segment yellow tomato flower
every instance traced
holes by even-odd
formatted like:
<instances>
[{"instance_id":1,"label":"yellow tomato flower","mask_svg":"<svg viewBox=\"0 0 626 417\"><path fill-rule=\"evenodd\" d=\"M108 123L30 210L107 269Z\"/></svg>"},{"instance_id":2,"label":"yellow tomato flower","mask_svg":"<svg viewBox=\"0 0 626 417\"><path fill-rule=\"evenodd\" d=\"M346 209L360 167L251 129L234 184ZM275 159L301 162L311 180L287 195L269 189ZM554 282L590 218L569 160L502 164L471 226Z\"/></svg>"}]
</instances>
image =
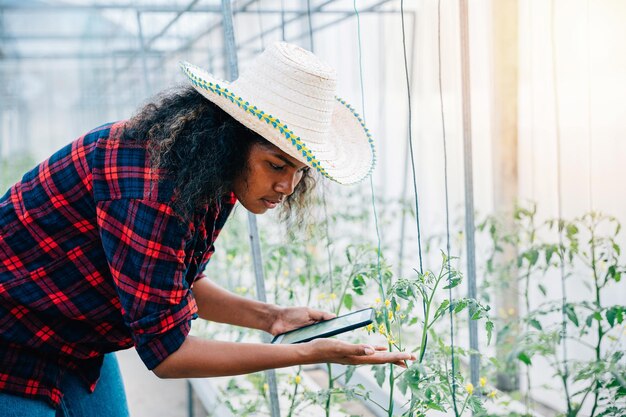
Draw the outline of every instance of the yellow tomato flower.
<instances>
[{"instance_id":1,"label":"yellow tomato flower","mask_svg":"<svg viewBox=\"0 0 626 417\"><path fill-rule=\"evenodd\" d=\"M329 293L329 298L333 300L336 299L336 295L335 293L331 293L330 295Z\"/></svg>"},{"instance_id":2,"label":"yellow tomato flower","mask_svg":"<svg viewBox=\"0 0 626 417\"><path fill-rule=\"evenodd\" d=\"M378 296L374 301L375 304L379 304L381 301L381 300Z\"/></svg>"},{"instance_id":3,"label":"yellow tomato flower","mask_svg":"<svg viewBox=\"0 0 626 417\"><path fill-rule=\"evenodd\" d=\"M269 389L269 385L266 383L264 383L263 386L263 390L266 391Z\"/></svg>"},{"instance_id":4,"label":"yellow tomato flower","mask_svg":"<svg viewBox=\"0 0 626 417\"><path fill-rule=\"evenodd\" d=\"M497 391L494 390L490 391L487 395L489 398L494 399L496 396L496 392Z\"/></svg>"},{"instance_id":5,"label":"yellow tomato flower","mask_svg":"<svg viewBox=\"0 0 626 417\"><path fill-rule=\"evenodd\" d=\"M480 387L485 387L487 382L487 379L485 377L481 377L479 381L480 385Z\"/></svg>"},{"instance_id":6,"label":"yellow tomato flower","mask_svg":"<svg viewBox=\"0 0 626 417\"><path fill-rule=\"evenodd\" d=\"M370 324L366 326L366 330L369 332L372 332L374 327L374 325L372 324Z\"/></svg>"},{"instance_id":7,"label":"yellow tomato flower","mask_svg":"<svg viewBox=\"0 0 626 417\"><path fill-rule=\"evenodd\" d=\"M469 395L472 395L474 391L474 387L472 383L469 383L465 385L465 388Z\"/></svg>"},{"instance_id":8,"label":"yellow tomato flower","mask_svg":"<svg viewBox=\"0 0 626 417\"><path fill-rule=\"evenodd\" d=\"M388 320L392 321L394 318L393 312L389 311L388 314Z\"/></svg>"},{"instance_id":9,"label":"yellow tomato flower","mask_svg":"<svg viewBox=\"0 0 626 417\"><path fill-rule=\"evenodd\" d=\"M392 304L391 303L390 300L386 299L385 302L385 306L388 307Z\"/></svg>"},{"instance_id":10,"label":"yellow tomato flower","mask_svg":"<svg viewBox=\"0 0 626 417\"><path fill-rule=\"evenodd\" d=\"M324 300L326 298L326 294L324 293L320 293L319 295L318 293L317 299L320 300Z\"/></svg>"},{"instance_id":11,"label":"yellow tomato flower","mask_svg":"<svg viewBox=\"0 0 626 417\"><path fill-rule=\"evenodd\" d=\"M380 324L378 329L379 333L384 335L386 334L386 330L384 324Z\"/></svg>"},{"instance_id":12,"label":"yellow tomato flower","mask_svg":"<svg viewBox=\"0 0 626 417\"><path fill-rule=\"evenodd\" d=\"M396 311L400 311L401 307L400 304L397 304L395 309Z\"/></svg>"},{"instance_id":13,"label":"yellow tomato flower","mask_svg":"<svg viewBox=\"0 0 626 417\"><path fill-rule=\"evenodd\" d=\"M393 345L394 344L397 342L391 337L388 337L387 340L388 343Z\"/></svg>"},{"instance_id":14,"label":"yellow tomato flower","mask_svg":"<svg viewBox=\"0 0 626 417\"><path fill-rule=\"evenodd\" d=\"M297 385L300 384L301 380L302 379L300 375L296 375L294 379L294 383Z\"/></svg>"}]
</instances>

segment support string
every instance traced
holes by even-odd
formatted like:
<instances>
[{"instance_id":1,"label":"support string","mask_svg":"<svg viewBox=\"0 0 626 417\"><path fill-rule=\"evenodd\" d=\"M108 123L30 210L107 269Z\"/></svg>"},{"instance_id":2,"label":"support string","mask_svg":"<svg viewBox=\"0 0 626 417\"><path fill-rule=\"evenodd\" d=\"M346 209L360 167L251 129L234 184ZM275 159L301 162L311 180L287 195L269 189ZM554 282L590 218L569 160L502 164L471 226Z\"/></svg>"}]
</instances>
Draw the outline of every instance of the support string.
<instances>
[{"instance_id":1,"label":"support string","mask_svg":"<svg viewBox=\"0 0 626 417\"><path fill-rule=\"evenodd\" d=\"M593 199L592 179L593 177L593 158L592 135L592 113L591 106L592 102L591 83L591 57L590 46L591 42L590 9L590 0L587 0L587 35L588 39L587 44L587 90L588 94L587 109L588 135L588 183L589 205L589 211L592 212L594 208Z\"/></svg>"},{"instance_id":2,"label":"support string","mask_svg":"<svg viewBox=\"0 0 626 417\"><path fill-rule=\"evenodd\" d=\"M383 301L387 298L382 278L380 262L381 262L381 240L376 205L373 179L373 175L369 175L369 179L371 194L371 199L375 224L375 228L377 237L377 273L380 293ZM361 29L359 12L356 4L356 0L353 0L353 6L355 13L357 25L358 54L360 83L361 105L363 121L366 121L365 112L364 85L362 55ZM394 402L394 373L393 364L389 364L389 369L390 373L389 382L390 388L389 407L387 411L389 416L393 416ZM384 302L383 303L383 313L387 331L390 332L391 328ZM389 341L389 351L393 350L393 345Z\"/></svg>"},{"instance_id":3,"label":"support string","mask_svg":"<svg viewBox=\"0 0 626 417\"><path fill-rule=\"evenodd\" d=\"M451 284L450 243L449 210L448 173L445 121L442 85L441 44L441 0L438 0L438 13L437 17L438 27L438 68L440 107L442 126L443 149L444 161L444 177L445 199L446 227L446 250L448 278L449 285ZM459 415L456 402L456 389L457 385L456 381L454 345L454 325L452 295L452 285L449 286L449 305L450 329L452 386L451 391L452 400L455 416L458 417Z\"/></svg>"},{"instance_id":4,"label":"support string","mask_svg":"<svg viewBox=\"0 0 626 417\"><path fill-rule=\"evenodd\" d=\"M401 14L401 27L402 31L403 53L405 74L407 89L408 111L408 140L410 152L410 158L411 162L415 203L417 233L418 244L419 266L420 274L423 274L423 265L421 239L421 233L419 213L418 194L416 175L416 170L413 145L412 136L412 116L411 93L407 54L406 39L404 8L404 0L401 0L400 6ZM424 310L425 308L425 299L424 301Z\"/></svg>"},{"instance_id":5,"label":"support string","mask_svg":"<svg viewBox=\"0 0 626 417\"><path fill-rule=\"evenodd\" d=\"M563 368L561 376L566 394L566 398L570 399L568 381L569 373L567 343L567 335L568 331L567 327L566 306L567 298L565 278L565 251L562 233L563 222L562 207L561 155L560 113L558 98L557 69L555 23L555 0L551 0L551 36L552 58L552 70L553 92L555 116L556 152L557 187L558 235L561 256L560 263L561 287L562 292L561 309L562 316L561 329L562 355ZM568 415L571 415L571 405L569 399L567 402Z\"/></svg>"}]
</instances>

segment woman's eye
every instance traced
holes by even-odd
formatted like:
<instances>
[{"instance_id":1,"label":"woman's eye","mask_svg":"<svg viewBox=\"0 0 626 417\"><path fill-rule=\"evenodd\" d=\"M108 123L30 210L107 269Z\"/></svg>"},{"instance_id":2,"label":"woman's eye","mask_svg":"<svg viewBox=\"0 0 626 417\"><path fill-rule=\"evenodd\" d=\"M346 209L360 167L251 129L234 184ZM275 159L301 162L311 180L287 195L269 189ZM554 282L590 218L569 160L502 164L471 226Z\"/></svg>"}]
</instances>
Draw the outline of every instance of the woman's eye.
<instances>
[{"instance_id":1,"label":"woman's eye","mask_svg":"<svg viewBox=\"0 0 626 417\"><path fill-rule=\"evenodd\" d=\"M277 171L282 171L284 167L285 166L282 166L276 165L270 162L270 164L271 168Z\"/></svg>"}]
</instances>

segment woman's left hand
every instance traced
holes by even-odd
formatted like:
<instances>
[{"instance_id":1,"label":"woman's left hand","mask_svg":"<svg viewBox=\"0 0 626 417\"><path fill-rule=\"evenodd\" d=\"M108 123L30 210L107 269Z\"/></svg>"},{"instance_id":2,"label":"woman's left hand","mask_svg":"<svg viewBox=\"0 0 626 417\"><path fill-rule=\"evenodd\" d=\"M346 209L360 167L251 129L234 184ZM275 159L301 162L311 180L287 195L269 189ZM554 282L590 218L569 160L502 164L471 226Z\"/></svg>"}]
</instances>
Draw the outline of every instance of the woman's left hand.
<instances>
[{"instance_id":1,"label":"woman's left hand","mask_svg":"<svg viewBox=\"0 0 626 417\"><path fill-rule=\"evenodd\" d=\"M336 317L335 314L324 312L306 307L279 307L273 321L269 328L269 332L274 336L298 328Z\"/></svg>"}]
</instances>

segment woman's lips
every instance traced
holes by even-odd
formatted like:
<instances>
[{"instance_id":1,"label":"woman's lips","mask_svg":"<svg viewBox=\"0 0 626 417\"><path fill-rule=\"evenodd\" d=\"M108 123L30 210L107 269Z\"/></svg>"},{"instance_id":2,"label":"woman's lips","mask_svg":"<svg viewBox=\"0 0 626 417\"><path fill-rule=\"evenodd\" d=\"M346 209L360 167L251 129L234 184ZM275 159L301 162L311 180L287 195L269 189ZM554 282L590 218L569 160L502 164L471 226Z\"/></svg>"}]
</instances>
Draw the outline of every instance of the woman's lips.
<instances>
[{"instance_id":1,"label":"woman's lips","mask_svg":"<svg viewBox=\"0 0 626 417\"><path fill-rule=\"evenodd\" d=\"M281 201L275 201L269 200L262 198L264 199L261 199L264 204L266 208L270 209L274 209L280 202Z\"/></svg>"}]
</instances>

